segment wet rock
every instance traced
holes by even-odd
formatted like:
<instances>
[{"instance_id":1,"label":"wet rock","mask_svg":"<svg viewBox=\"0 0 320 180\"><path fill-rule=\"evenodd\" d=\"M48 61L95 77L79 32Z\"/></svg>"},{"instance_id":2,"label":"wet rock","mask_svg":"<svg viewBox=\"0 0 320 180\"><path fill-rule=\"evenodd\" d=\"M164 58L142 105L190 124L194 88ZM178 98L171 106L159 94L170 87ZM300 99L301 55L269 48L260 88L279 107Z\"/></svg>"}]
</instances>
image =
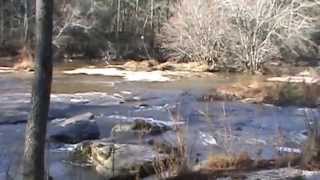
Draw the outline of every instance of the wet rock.
<instances>
[{"instance_id":1,"label":"wet rock","mask_svg":"<svg viewBox=\"0 0 320 180\"><path fill-rule=\"evenodd\" d=\"M153 165L155 159L165 159L166 155L157 152L150 146L146 145L124 144L118 144L110 142L107 140L98 140L84 143L78 148L76 152L84 155L87 159L93 163L99 173L107 178L111 178L120 177L124 179L130 179L138 176L141 177L145 177L149 175L154 174L154 170Z\"/></svg>"},{"instance_id":2,"label":"wet rock","mask_svg":"<svg viewBox=\"0 0 320 180\"><path fill-rule=\"evenodd\" d=\"M85 140L99 139L100 135L99 129L92 113L84 113L86 114L81 114L68 119L56 120L52 121L50 125L53 127L49 129L49 136L51 140L64 143L68 143L73 144L81 142Z\"/></svg>"},{"instance_id":3,"label":"wet rock","mask_svg":"<svg viewBox=\"0 0 320 180\"><path fill-rule=\"evenodd\" d=\"M142 108L146 108L151 106L145 103L142 103L137 106L137 107Z\"/></svg>"},{"instance_id":4,"label":"wet rock","mask_svg":"<svg viewBox=\"0 0 320 180\"><path fill-rule=\"evenodd\" d=\"M290 179L294 179L315 180L319 179L320 175L320 171L308 171L292 168L282 168L278 169L273 169L257 171L245 172L247 171L235 171L225 170L225 172L222 171L224 170L214 171L197 171L197 170L180 175L180 176L168 178L168 179L173 180L178 180L183 179L194 180L203 179L208 180L206 179L228 180L240 179L251 180L262 180L266 179L271 180Z\"/></svg>"},{"instance_id":5,"label":"wet rock","mask_svg":"<svg viewBox=\"0 0 320 180\"><path fill-rule=\"evenodd\" d=\"M114 137L118 136L131 134L132 135L157 135L167 131L171 129L171 127L163 123L162 123L155 121L149 121L146 119L134 119L133 122L122 123L120 124L116 124L112 129L111 135Z\"/></svg>"},{"instance_id":6,"label":"wet rock","mask_svg":"<svg viewBox=\"0 0 320 180\"><path fill-rule=\"evenodd\" d=\"M147 140L147 144L148 144L151 146L158 152L169 154L177 153L178 151L178 141L176 133L177 132L169 131L159 136L151 137L151 138Z\"/></svg>"},{"instance_id":7,"label":"wet rock","mask_svg":"<svg viewBox=\"0 0 320 180\"><path fill-rule=\"evenodd\" d=\"M238 126L235 128L235 131L242 131L244 129L242 127Z\"/></svg>"}]
</instances>

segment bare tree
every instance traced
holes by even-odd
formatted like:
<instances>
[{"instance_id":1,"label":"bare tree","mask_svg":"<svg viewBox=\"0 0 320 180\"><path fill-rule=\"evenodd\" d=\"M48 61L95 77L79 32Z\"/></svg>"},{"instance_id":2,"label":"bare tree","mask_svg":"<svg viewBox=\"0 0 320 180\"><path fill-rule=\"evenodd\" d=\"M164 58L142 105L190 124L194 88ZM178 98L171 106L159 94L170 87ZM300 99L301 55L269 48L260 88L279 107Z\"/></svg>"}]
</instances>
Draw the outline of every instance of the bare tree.
<instances>
[{"instance_id":1,"label":"bare tree","mask_svg":"<svg viewBox=\"0 0 320 180\"><path fill-rule=\"evenodd\" d=\"M181 59L191 61L198 61L211 64L214 66L223 52L222 50L224 45L223 39L224 37L224 33L228 30L226 25L227 19L219 5L219 0L183 0L173 7L174 16L165 24L160 35L160 38L162 42L162 46L169 51L170 58L175 59Z\"/></svg>"},{"instance_id":2,"label":"bare tree","mask_svg":"<svg viewBox=\"0 0 320 180\"><path fill-rule=\"evenodd\" d=\"M233 57L238 60L248 69L254 72L260 70L263 63L273 57L281 56L279 49L286 46L290 54L298 54L304 48L306 42L309 49L315 48L316 45L311 41L306 32L311 31L315 28L315 21L319 18L319 14L309 14L308 12L314 9L320 11L319 0L312 1L306 0L253 0L249 1L245 0L238 0L234 1L230 0L223 0L220 2L224 3L225 7L229 7L229 19L234 21L230 25L232 30L231 33L227 33L227 37L231 37L229 47L231 47L229 51L234 55Z\"/></svg>"},{"instance_id":3,"label":"bare tree","mask_svg":"<svg viewBox=\"0 0 320 180\"><path fill-rule=\"evenodd\" d=\"M45 179L45 141L47 126L47 122L50 99L52 75L52 26L53 0L36 0L36 52L35 75L32 88L32 110L27 124L25 142L23 169L23 176L24 180L44 180Z\"/></svg>"},{"instance_id":4,"label":"bare tree","mask_svg":"<svg viewBox=\"0 0 320 180\"><path fill-rule=\"evenodd\" d=\"M280 51L284 49L288 50L289 54L301 54L301 51L307 51L311 49L317 49L317 45L313 43L308 34L316 29L315 22L319 21L320 11L319 0L183 0L173 7L174 16L165 24L160 35L162 42L162 46L168 51L170 56L174 58L209 63L213 65L219 64L223 67L229 66L249 70L253 72L260 70L262 65L269 59L273 57L282 57Z\"/></svg>"}]
</instances>

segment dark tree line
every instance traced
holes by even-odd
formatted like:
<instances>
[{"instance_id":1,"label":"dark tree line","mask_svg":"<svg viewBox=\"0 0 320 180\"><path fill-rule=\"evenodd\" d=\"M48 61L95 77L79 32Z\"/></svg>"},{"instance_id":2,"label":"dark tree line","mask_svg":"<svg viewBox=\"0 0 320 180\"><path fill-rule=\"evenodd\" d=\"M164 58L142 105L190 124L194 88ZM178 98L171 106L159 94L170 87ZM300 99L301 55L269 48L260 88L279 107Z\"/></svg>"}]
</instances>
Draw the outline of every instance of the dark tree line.
<instances>
[{"instance_id":1,"label":"dark tree line","mask_svg":"<svg viewBox=\"0 0 320 180\"><path fill-rule=\"evenodd\" d=\"M64 53L71 56L75 55L98 56L105 56L105 54L110 52L116 54L115 50L128 51L120 56L137 53L138 49L132 49L136 44L140 44L139 49L145 51L146 47L149 50L153 48L155 43L154 35L159 32L164 22L171 16L170 7L177 0L86 0L63 0L59 1L55 1L55 7L53 11L54 21L53 37L54 45L63 49ZM35 0L30 1L18 0L2 0L0 8L0 41L2 53L13 54L26 45L33 47L35 36L34 32L35 16ZM81 43L84 39L86 43ZM144 37L143 41L140 36ZM88 48L88 52L84 51ZM79 53L86 52L84 54Z\"/></svg>"},{"instance_id":2,"label":"dark tree line","mask_svg":"<svg viewBox=\"0 0 320 180\"><path fill-rule=\"evenodd\" d=\"M282 1L270 0L255 0L243 2L239 0L231 1L223 0L107 0L61 0L54 1L55 5L53 12L54 21L53 38L55 60L72 59L100 60L121 59L155 59L164 60L171 59L187 61L196 61L209 64L211 70L228 69L259 71L268 60L276 58L285 59L292 63L296 63L301 60L309 60L314 64L318 63L320 55L319 44L320 5L319 0L286 0ZM34 49L35 1L11 0L2 0L0 8L0 55L10 55L19 54L19 49Z\"/></svg>"}]
</instances>

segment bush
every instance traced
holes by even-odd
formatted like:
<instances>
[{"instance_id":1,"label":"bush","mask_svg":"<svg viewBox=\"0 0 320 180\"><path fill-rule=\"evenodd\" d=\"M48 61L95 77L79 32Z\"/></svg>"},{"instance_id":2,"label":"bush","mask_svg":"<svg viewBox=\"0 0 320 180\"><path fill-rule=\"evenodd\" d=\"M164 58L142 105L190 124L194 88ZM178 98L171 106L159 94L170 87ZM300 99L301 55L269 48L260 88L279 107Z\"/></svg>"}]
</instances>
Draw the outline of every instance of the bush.
<instances>
[{"instance_id":1,"label":"bush","mask_svg":"<svg viewBox=\"0 0 320 180\"><path fill-rule=\"evenodd\" d=\"M263 64L269 59L282 56L299 57L307 54L311 54L315 55L319 54L319 46L311 40L311 34L314 33L320 16L320 4L319 0L310 1L298 0L195 0L183 0L174 7L175 15L164 26L160 35L162 47L166 49L171 58L180 59L185 59L189 61L198 61L208 63L214 67L219 65L223 67L234 66L243 68L254 72L260 70Z\"/></svg>"},{"instance_id":2,"label":"bush","mask_svg":"<svg viewBox=\"0 0 320 180\"><path fill-rule=\"evenodd\" d=\"M224 15L220 13L219 7L217 1L205 0L183 0L174 6L175 15L166 23L164 25L159 36L163 48L165 48L171 59L180 59L191 61L198 61L210 64L215 65L222 55L224 47L224 35L227 28L225 24L226 20Z\"/></svg>"}]
</instances>

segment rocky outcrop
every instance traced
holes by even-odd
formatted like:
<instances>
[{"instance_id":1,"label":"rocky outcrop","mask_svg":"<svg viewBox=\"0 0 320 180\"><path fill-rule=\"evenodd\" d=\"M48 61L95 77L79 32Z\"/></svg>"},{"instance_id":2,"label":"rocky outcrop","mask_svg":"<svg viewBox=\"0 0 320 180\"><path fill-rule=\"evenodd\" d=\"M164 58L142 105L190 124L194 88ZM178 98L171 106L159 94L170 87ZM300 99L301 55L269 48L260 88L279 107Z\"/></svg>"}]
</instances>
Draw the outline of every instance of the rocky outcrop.
<instances>
[{"instance_id":1,"label":"rocky outcrop","mask_svg":"<svg viewBox=\"0 0 320 180\"><path fill-rule=\"evenodd\" d=\"M154 173L153 162L154 164L155 159L165 159L167 155L156 152L152 147L147 145L125 144L118 144L110 142L106 140L101 140L86 142L82 144L77 150L76 153L80 154L88 160L92 162L98 172L102 175L107 178L117 177L121 177L124 179L133 179L136 177L145 177Z\"/></svg>"},{"instance_id":2,"label":"rocky outcrop","mask_svg":"<svg viewBox=\"0 0 320 180\"><path fill-rule=\"evenodd\" d=\"M203 179L208 180L206 179L227 180L239 179L252 180L257 180L264 179L273 180L288 179L292 180L295 179L300 180L298 179L309 180L315 180L320 178L320 172L318 171L308 171L287 167L289 168L270 169L266 170L254 171L248 171L250 172L244 171L239 171L231 170L224 172L222 170L214 172L207 171L201 172L192 172L186 173L180 176L167 178L169 180L178 180L182 179L193 180Z\"/></svg>"},{"instance_id":3,"label":"rocky outcrop","mask_svg":"<svg viewBox=\"0 0 320 180\"><path fill-rule=\"evenodd\" d=\"M292 168L288 167L290 168L282 168L278 169L264 170L253 172L247 173L243 173L240 175L238 175L239 179L241 177L244 179L250 180L265 179L271 180L288 179L299 179L312 180L319 179L320 177L320 172L318 171L308 171ZM229 176L231 177L221 178L216 178L219 180L228 180L238 177L236 176Z\"/></svg>"},{"instance_id":4,"label":"rocky outcrop","mask_svg":"<svg viewBox=\"0 0 320 180\"><path fill-rule=\"evenodd\" d=\"M112 129L111 135L114 137L120 136L123 135L157 135L162 133L171 129L171 127L163 123L158 122L154 121L150 121L145 119L135 119L131 122L129 122L118 124L116 124Z\"/></svg>"},{"instance_id":5,"label":"rocky outcrop","mask_svg":"<svg viewBox=\"0 0 320 180\"><path fill-rule=\"evenodd\" d=\"M100 135L99 129L92 113L84 113L86 114L81 114L77 116L72 117L68 119L54 120L53 120L49 126L49 139L58 142L73 144L81 142L85 140L99 139Z\"/></svg>"}]
</instances>

